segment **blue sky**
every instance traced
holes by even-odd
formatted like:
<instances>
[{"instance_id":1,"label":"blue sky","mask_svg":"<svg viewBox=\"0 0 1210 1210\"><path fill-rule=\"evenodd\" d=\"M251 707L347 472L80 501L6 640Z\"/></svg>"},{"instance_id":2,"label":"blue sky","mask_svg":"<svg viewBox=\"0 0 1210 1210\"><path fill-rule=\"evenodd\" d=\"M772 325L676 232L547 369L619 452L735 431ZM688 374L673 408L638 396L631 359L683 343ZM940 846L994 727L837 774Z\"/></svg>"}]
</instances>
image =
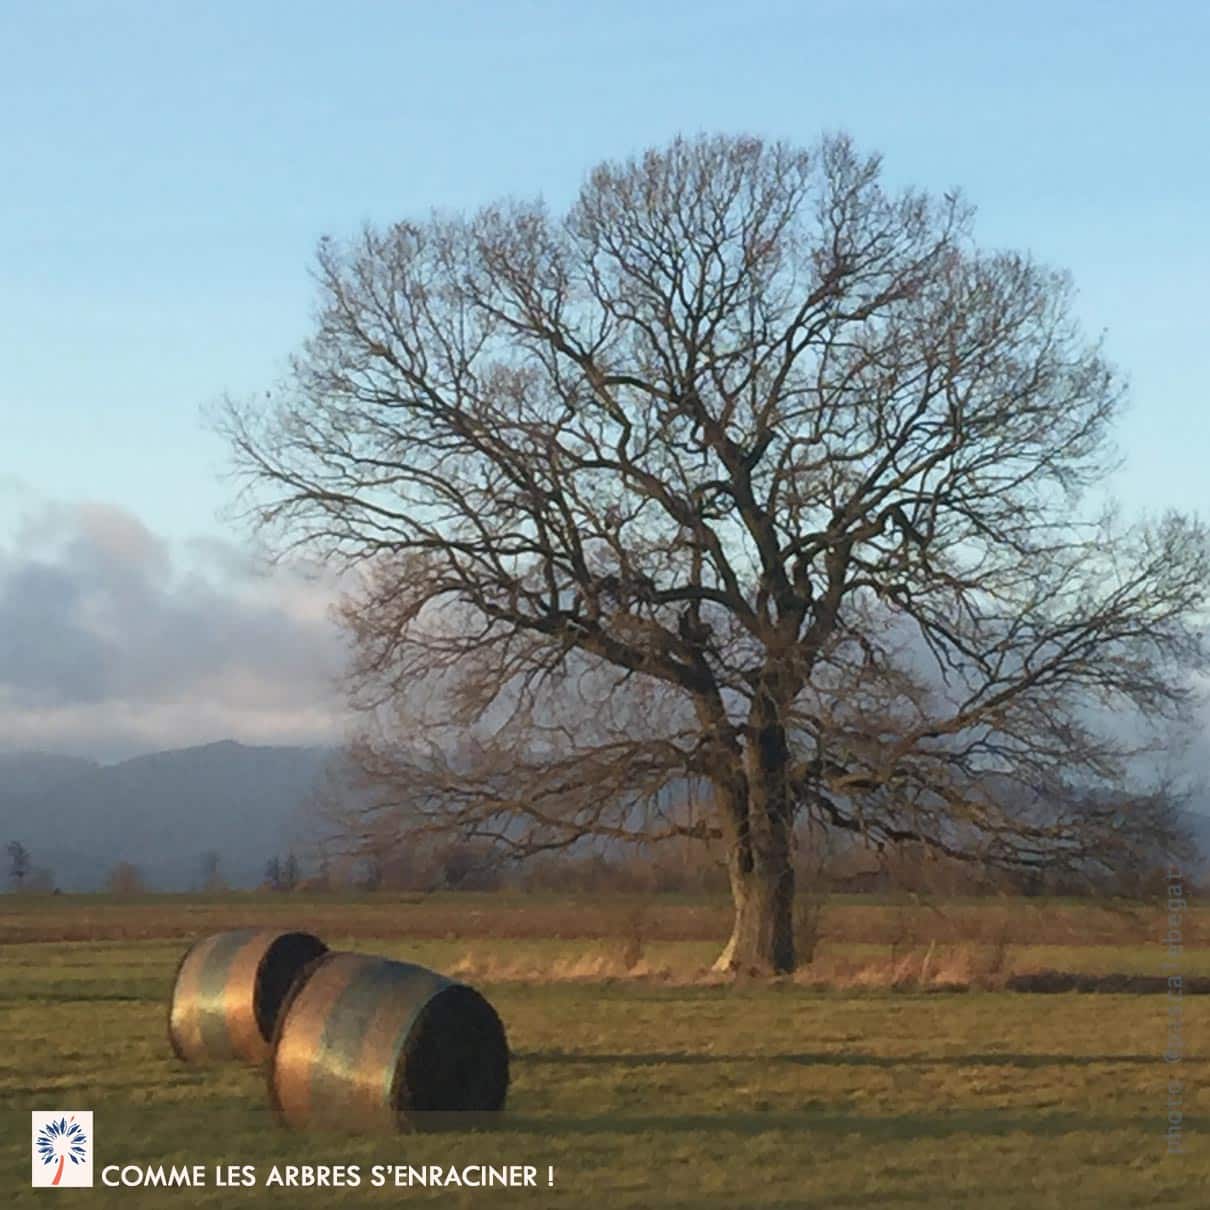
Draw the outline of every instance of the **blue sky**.
<instances>
[{"instance_id":1,"label":"blue sky","mask_svg":"<svg viewBox=\"0 0 1210 1210\"><path fill-rule=\"evenodd\" d=\"M219 480L225 449L200 424L199 409L222 394L263 391L307 332L313 295L308 269L317 237L443 207L468 208L506 194L543 194L555 207L569 200L593 163L662 142L679 131L748 131L809 144L822 130L849 130L861 148L882 151L892 182L963 190L979 208L978 232L986 245L1022 248L1074 272L1082 318L1133 380L1133 404L1118 438L1129 462L1114 486L1131 512L1173 505L1209 517L1210 349L1202 285L1210 275L1210 91L1204 71L1210 12L1204 4L1072 3L565 3L18 3L0 0L0 433L0 522L25 516L21 535L45 531L28 520L34 502L72 520L70 534L93 533L100 508L106 534L123 533L121 516L168 543L201 537L239 541L217 516L231 489Z\"/></svg>"},{"instance_id":2,"label":"blue sky","mask_svg":"<svg viewBox=\"0 0 1210 1210\"><path fill-rule=\"evenodd\" d=\"M441 206L468 207L506 193L542 193L554 204L568 199L592 163L692 130L747 130L809 143L822 129L847 128L863 148L882 150L890 177L941 189L960 184L980 209L979 232L988 244L1026 248L1074 271L1083 319L1134 381L1133 408L1120 436L1130 464L1118 488L1132 507L1177 506L1210 514L1205 457L1210 448L1210 352L1201 287L1210 269L1210 90L1203 71L1210 12L1203 4L712 3L570 4L248 3L0 4L0 148L8 182L0 194L0 412L5 426L0 465L11 508L14 476L42 495L115 503L170 536L219 531L223 447L199 425L198 407L226 390L241 394L267 386L306 331L313 296L307 270L316 237Z\"/></svg>"}]
</instances>

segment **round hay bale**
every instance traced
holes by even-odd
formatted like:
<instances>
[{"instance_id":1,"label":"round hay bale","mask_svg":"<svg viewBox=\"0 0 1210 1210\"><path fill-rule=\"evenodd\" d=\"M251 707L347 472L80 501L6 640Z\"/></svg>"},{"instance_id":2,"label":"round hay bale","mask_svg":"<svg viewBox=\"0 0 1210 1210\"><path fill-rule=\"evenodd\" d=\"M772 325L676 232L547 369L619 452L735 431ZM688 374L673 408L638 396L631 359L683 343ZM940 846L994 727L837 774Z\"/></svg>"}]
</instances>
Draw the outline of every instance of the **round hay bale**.
<instances>
[{"instance_id":1,"label":"round hay bale","mask_svg":"<svg viewBox=\"0 0 1210 1210\"><path fill-rule=\"evenodd\" d=\"M242 929L210 935L195 942L178 964L170 1002L168 1028L170 1044L178 1058L193 1063L239 1058L257 1065L270 1056L272 1037L282 1006L306 966L328 950L324 943L309 933L259 929Z\"/></svg>"},{"instance_id":2,"label":"round hay bale","mask_svg":"<svg viewBox=\"0 0 1210 1210\"><path fill-rule=\"evenodd\" d=\"M475 990L422 967L365 955L331 952L314 961L305 979L296 986L280 1016L268 1071L269 1096L281 1119L290 1127L319 1126L356 1131L405 1130L466 1123L466 1115L491 1113L503 1107L509 1079L509 1053L504 1029L493 1007Z\"/></svg>"}]
</instances>

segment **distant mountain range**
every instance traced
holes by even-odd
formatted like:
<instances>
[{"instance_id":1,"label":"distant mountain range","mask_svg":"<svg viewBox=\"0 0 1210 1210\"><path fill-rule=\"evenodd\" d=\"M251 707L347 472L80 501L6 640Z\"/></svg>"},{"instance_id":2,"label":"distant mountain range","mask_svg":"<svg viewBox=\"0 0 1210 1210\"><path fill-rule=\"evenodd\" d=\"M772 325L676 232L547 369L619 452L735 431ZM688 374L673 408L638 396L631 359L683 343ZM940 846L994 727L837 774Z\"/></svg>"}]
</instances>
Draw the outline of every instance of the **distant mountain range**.
<instances>
[{"instance_id":1,"label":"distant mountain range","mask_svg":"<svg viewBox=\"0 0 1210 1210\"><path fill-rule=\"evenodd\" d=\"M17 840L29 851L32 867L49 870L56 886L65 891L90 891L104 887L115 864L124 861L136 864L150 889L189 890L202 884L204 854L217 853L219 874L232 888L251 888L261 883L267 860L294 851L304 858L315 823L309 805L339 750L325 747L252 747L225 740L218 743L137 757L111 766L50 753L0 753L0 890L8 885L8 862L2 847ZM1195 866L1200 875L1210 864L1210 815L1191 813L1190 822L1204 857Z\"/></svg>"},{"instance_id":2,"label":"distant mountain range","mask_svg":"<svg viewBox=\"0 0 1210 1210\"><path fill-rule=\"evenodd\" d=\"M203 876L203 854L217 852L219 874L234 888L259 885L268 859L305 846L308 833L307 804L336 750L318 747L252 747L225 741L202 746L147 755L105 766L84 759L29 752L0 754L0 848L18 840L29 851L32 867L49 869L59 889L84 891L102 888L117 862L134 862L152 889L181 890L198 886ZM8 861L1 854L0 884L7 885Z\"/></svg>"}]
</instances>

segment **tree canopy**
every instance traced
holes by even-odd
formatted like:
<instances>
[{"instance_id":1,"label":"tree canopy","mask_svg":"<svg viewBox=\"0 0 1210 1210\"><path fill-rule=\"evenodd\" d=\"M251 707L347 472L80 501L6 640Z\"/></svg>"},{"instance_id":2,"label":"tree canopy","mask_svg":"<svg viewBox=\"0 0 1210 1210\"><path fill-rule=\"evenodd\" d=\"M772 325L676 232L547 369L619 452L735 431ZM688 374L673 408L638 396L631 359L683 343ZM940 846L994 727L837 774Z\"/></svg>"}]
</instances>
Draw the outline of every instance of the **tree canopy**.
<instances>
[{"instance_id":1,"label":"tree canopy","mask_svg":"<svg viewBox=\"0 0 1210 1210\"><path fill-rule=\"evenodd\" d=\"M1206 529L1175 512L1131 527L1087 499L1114 464L1110 429L1124 397L1124 380L1075 321L1069 277L1018 252L981 250L963 198L885 186L879 161L835 135L806 150L747 137L690 138L592 171L566 214L523 201L375 229L319 244L317 329L269 402L229 405L225 421L258 523L282 542L363 573L343 609L355 646L354 692L376 720L359 745L363 764L394 790L365 812L365 827L427 826L454 828L529 853L586 837L716 836L725 846L738 912L725 966L793 967L791 829L803 813L883 845L903 841L1005 864L1077 863L1153 839L1168 820L1161 795L1128 792L1131 744L1112 723L1127 711L1153 723L1180 713L1206 655L1198 627L1210 580ZM709 788L704 809L687 814L669 788L691 782ZM440 756L417 754L423 734L439 737Z\"/></svg>"}]
</instances>

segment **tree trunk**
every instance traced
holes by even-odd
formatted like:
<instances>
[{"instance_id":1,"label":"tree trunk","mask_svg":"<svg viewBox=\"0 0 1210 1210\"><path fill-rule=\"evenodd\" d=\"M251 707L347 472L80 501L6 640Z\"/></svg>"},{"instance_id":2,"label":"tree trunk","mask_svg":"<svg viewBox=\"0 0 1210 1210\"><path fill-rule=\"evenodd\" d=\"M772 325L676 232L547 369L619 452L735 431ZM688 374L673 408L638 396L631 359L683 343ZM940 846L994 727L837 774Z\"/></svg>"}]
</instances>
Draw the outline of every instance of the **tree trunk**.
<instances>
[{"instance_id":1,"label":"tree trunk","mask_svg":"<svg viewBox=\"0 0 1210 1210\"><path fill-rule=\"evenodd\" d=\"M769 975L793 972L796 962L793 930L794 872L787 843L782 859L766 852L759 860L750 860L751 854L745 855L742 845L736 845L729 859L729 871L735 914L731 937L714 966L715 970Z\"/></svg>"},{"instance_id":2,"label":"tree trunk","mask_svg":"<svg viewBox=\"0 0 1210 1210\"><path fill-rule=\"evenodd\" d=\"M787 786L789 758L784 729L771 709L756 717L744 755L745 777L739 782L744 789L732 798L727 816L731 842L728 864L735 916L731 938L713 967L717 971L734 971L767 975L793 972L796 962L793 929L795 890L792 844L793 813Z\"/></svg>"}]
</instances>

